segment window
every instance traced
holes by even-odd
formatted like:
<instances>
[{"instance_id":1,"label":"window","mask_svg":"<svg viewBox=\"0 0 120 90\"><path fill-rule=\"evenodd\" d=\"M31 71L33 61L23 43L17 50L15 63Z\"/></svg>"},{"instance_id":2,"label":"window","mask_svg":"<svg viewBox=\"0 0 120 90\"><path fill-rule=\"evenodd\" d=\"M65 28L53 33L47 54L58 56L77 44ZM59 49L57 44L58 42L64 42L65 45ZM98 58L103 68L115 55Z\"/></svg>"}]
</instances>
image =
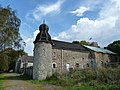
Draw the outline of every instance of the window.
<instances>
[{"instance_id":1,"label":"window","mask_svg":"<svg viewBox=\"0 0 120 90\"><path fill-rule=\"evenodd\" d=\"M53 68L56 68L55 62L53 65Z\"/></svg>"},{"instance_id":2,"label":"window","mask_svg":"<svg viewBox=\"0 0 120 90\"><path fill-rule=\"evenodd\" d=\"M93 61L91 59L91 67L95 66L94 65Z\"/></svg>"},{"instance_id":3,"label":"window","mask_svg":"<svg viewBox=\"0 0 120 90\"><path fill-rule=\"evenodd\" d=\"M58 65L54 62L53 61L52 67L54 70L57 66Z\"/></svg>"},{"instance_id":4,"label":"window","mask_svg":"<svg viewBox=\"0 0 120 90\"><path fill-rule=\"evenodd\" d=\"M66 65L66 69L68 73L69 72L73 71L73 69L72 64L71 66L68 62Z\"/></svg>"},{"instance_id":5,"label":"window","mask_svg":"<svg viewBox=\"0 0 120 90\"><path fill-rule=\"evenodd\" d=\"M53 52L53 56L55 59L55 52Z\"/></svg>"},{"instance_id":6,"label":"window","mask_svg":"<svg viewBox=\"0 0 120 90\"><path fill-rule=\"evenodd\" d=\"M79 68L80 64L79 66L79 63L76 63L76 67Z\"/></svg>"},{"instance_id":7,"label":"window","mask_svg":"<svg viewBox=\"0 0 120 90\"><path fill-rule=\"evenodd\" d=\"M87 67L89 67L89 64L87 62Z\"/></svg>"},{"instance_id":8,"label":"window","mask_svg":"<svg viewBox=\"0 0 120 90\"><path fill-rule=\"evenodd\" d=\"M68 62L66 65L66 69L69 73L70 64Z\"/></svg>"}]
</instances>

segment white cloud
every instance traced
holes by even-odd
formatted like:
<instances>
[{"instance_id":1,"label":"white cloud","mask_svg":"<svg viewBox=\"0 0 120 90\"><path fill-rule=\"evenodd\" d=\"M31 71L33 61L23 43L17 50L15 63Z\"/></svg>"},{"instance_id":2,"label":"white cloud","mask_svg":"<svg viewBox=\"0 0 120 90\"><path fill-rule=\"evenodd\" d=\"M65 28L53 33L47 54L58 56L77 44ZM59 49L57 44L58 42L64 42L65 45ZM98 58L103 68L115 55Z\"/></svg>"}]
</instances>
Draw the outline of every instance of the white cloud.
<instances>
[{"instance_id":1,"label":"white cloud","mask_svg":"<svg viewBox=\"0 0 120 90\"><path fill-rule=\"evenodd\" d=\"M31 19L39 21L41 18L42 17L52 13L56 14L54 13L59 13L61 9L61 6L64 1L65 0L58 0L58 1L52 4L46 5L41 5L37 6L34 10L30 11L26 16L26 18L30 19L33 20Z\"/></svg>"},{"instance_id":2,"label":"white cloud","mask_svg":"<svg viewBox=\"0 0 120 90\"><path fill-rule=\"evenodd\" d=\"M29 53L27 54L31 56L33 55L33 46L34 48L33 42L33 38L26 38L28 39L24 39L25 43L26 43L25 52Z\"/></svg>"},{"instance_id":3,"label":"white cloud","mask_svg":"<svg viewBox=\"0 0 120 90\"><path fill-rule=\"evenodd\" d=\"M25 39L24 40L26 44L25 50L28 54L28 55L32 56L33 54L33 50L34 46L33 41L34 41L36 37L39 32L39 30L35 30L33 33L33 38L29 38Z\"/></svg>"},{"instance_id":4,"label":"white cloud","mask_svg":"<svg viewBox=\"0 0 120 90\"><path fill-rule=\"evenodd\" d=\"M104 4L99 13L99 17L95 20L90 20L90 19L86 17L87 18L80 18L75 25L72 25L70 29L66 31L59 33L59 35L53 38L55 39L68 41L79 40L88 40L92 37L93 40L98 42L100 45L105 46L111 42L115 40L120 39L120 20L119 22L120 18L120 4L119 0L109 0L108 3Z\"/></svg>"},{"instance_id":5,"label":"white cloud","mask_svg":"<svg viewBox=\"0 0 120 90\"><path fill-rule=\"evenodd\" d=\"M37 35L37 34L41 31L37 30L33 32L34 39L35 41L35 39Z\"/></svg>"},{"instance_id":6,"label":"white cloud","mask_svg":"<svg viewBox=\"0 0 120 90\"><path fill-rule=\"evenodd\" d=\"M75 14L77 16L83 16L84 12L88 11L89 10L91 9L89 8L84 6L80 6L79 8L74 11L71 11L71 13Z\"/></svg>"},{"instance_id":7,"label":"white cloud","mask_svg":"<svg viewBox=\"0 0 120 90\"><path fill-rule=\"evenodd\" d=\"M105 46L110 43L110 42L115 40L120 39L120 4L119 0L108 0L107 2L109 3L105 3L102 7L99 13L99 17L97 19L93 20L91 20L88 18L87 17L81 18L80 19L76 21L76 24L71 26L69 30L59 33L58 36L54 37L53 39L63 40L65 41L82 40L90 40L88 39L92 37L93 42L94 41L97 41L100 45ZM33 41L34 41L36 36L39 31L40 30L36 30L33 34L33 38L30 38L24 39L26 43L26 46L25 51L27 51L31 56L33 53L33 46L34 48Z\"/></svg>"}]
</instances>

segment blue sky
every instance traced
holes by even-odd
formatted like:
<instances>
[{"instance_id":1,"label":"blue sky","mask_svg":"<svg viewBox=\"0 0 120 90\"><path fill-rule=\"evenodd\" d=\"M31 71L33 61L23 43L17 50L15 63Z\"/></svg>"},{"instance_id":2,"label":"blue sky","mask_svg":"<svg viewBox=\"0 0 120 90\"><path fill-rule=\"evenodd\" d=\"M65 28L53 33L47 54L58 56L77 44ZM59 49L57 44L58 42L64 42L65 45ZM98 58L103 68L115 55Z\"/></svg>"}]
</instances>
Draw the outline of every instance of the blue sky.
<instances>
[{"instance_id":1,"label":"blue sky","mask_svg":"<svg viewBox=\"0 0 120 90\"><path fill-rule=\"evenodd\" d=\"M33 53L33 42L35 38L35 37L39 31L38 30L39 25L41 24L44 19L46 20L46 24L48 24L49 28L49 32L52 38L54 39L71 42L74 40L85 40L89 41L90 37L91 38L93 39L89 42L96 41L97 41L100 46L103 47L107 46L107 45L115 40L116 40L120 39L120 0L19 0L21 1L15 0L0 0L0 5L4 7L8 5L14 10L16 10L17 14L17 15L21 20L20 33L23 39L26 43L25 51L30 55L34 54Z\"/></svg>"}]
</instances>

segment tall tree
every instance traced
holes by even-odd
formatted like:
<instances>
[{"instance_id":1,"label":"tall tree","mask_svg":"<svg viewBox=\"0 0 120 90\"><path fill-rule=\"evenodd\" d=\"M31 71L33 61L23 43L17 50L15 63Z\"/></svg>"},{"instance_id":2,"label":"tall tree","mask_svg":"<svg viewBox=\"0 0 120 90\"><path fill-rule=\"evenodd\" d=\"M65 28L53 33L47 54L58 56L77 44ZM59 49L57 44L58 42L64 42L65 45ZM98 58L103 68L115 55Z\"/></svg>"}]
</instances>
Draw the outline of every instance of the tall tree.
<instances>
[{"instance_id":1,"label":"tall tree","mask_svg":"<svg viewBox=\"0 0 120 90\"><path fill-rule=\"evenodd\" d=\"M107 50L108 49L116 53L120 56L120 40L116 40L118 41L115 41L107 46Z\"/></svg>"},{"instance_id":2,"label":"tall tree","mask_svg":"<svg viewBox=\"0 0 120 90\"><path fill-rule=\"evenodd\" d=\"M17 49L18 50L23 49L23 47L25 44L21 37L19 32L19 28L21 23L20 19L17 17L15 11L13 11L9 6L5 8L1 7L0 8L0 71L5 71L9 68L10 62L7 60L12 60L10 59L16 56L11 56L13 57L9 56L12 54L12 55L16 54L12 52L13 53L8 52L9 50L6 51L7 48Z\"/></svg>"},{"instance_id":3,"label":"tall tree","mask_svg":"<svg viewBox=\"0 0 120 90\"><path fill-rule=\"evenodd\" d=\"M20 19L16 16L15 11L11 11L13 10L8 6L9 7L5 8L0 7L0 51L4 50L6 48L15 48L19 49L17 48L22 48L22 46L24 43L20 35L19 31L20 23L21 23Z\"/></svg>"}]
</instances>

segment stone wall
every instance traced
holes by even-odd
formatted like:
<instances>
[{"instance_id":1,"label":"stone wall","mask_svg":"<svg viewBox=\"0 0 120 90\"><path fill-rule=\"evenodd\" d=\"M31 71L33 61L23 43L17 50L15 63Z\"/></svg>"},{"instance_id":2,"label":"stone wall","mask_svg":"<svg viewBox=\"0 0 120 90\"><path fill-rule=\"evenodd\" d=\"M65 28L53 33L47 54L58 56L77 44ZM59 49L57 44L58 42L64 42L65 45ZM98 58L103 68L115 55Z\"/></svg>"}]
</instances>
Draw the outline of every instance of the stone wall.
<instances>
[{"instance_id":1,"label":"stone wall","mask_svg":"<svg viewBox=\"0 0 120 90\"><path fill-rule=\"evenodd\" d=\"M110 62L109 55L107 54L95 52L95 55L97 66L100 67L104 66L107 62Z\"/></svg>"},{"instance_id":2,"label":"stone wall","mask_svg":"<svg viewBox=\"0 0 120 90\"><path fill-rule=\"evenodd\" d=\"M55 63L56 64L56 68L53 68L54 73L56 70L58 73L62 73L68 71L70 70L68 68L72 69L81 68L90 67L90 62L91 64L90 60L91 60L89 56L90 52L76 51L70 50L56 49L54 48L52 51L53 65Z\"/></svg>"},{"instance_id":3,"label":"stone wall","mask_svg":"<svg viewBox=\"0 0 120 90\"><path fill-rule=\"evenodd\" d=\"M33 60L34 58L33 63L33 79L42 80L46 79L46 77L48 77L52 75L52 66L51 68L52 60L52 45L50 43L40 42L35 44L34 52L34 56Z\"/></svg>"},{"instance_id":4,"label":"stone wall","mask_svg":"<svg viewBox=\"0 0 120 90\"><path fill-rule=\"evenodd\" d=\"M109 54L102 53L96 52L95 51L95 56L98 68L99 67L104 67L108 66L109 63L109 65L112 64L110 65L114 64L114 62L119 62L119 59L117 55ZM117 63L115 63L115 64L116 64Z\"/></svg>"},{"instance_id":5,"label":"stone wall","mask_svg":"<svg viewBox=\"0 0 120 90\"><path fill-rule=\"evenodd\" d=\"M46 74L48 70L47 71L46 66L48 69L48 67L52 68L51 74L52 76L52 73L58 72L59 73L63 73L67 72L71 70L80 69L80 68L83 69L88 67L92 67L96 68L98 65L98 67L102 67L105 66L106 63L111 62L111 60L116 60L115 55L114 55L105 54L96 52L88 51L90 52L81 51L67 50L63 49L65 50L59 48L55 48L51 49L51 52L46 50L45 51L44 53L39 51L42 50L40 49L44 50L44 48L39 49L41 48L37 49L37 52L34 53L38 53L37 54L36 58L39 60L35 61L35 59L34 62L36 62L37 65L39 62L43 62L39 64L39 68L35 65L34 67L36 71L39 70L42 70L38 73L44 77L46 75L47 78L47 74ZM30 74L31 76L32 70L33 69L27 69L27 74ZM47 46L43 44L41 44L45 46L45 48L50 50L49 48L52 46ZM52 55L52 61L48 61L51 57ZM41 54L43 56L38 56ZM35 72L35 71L33 71L33 75ZM50 53L52 54L50 57ZM46 59L44 58L47 57ZM39 75L38 77L40 77ZM43 66L40 66L41 65ZM42 75L43 74L45 75Z\"/></svg>"},{"instance_id":6,"label":"stone wall","mask_svg":"<svg viewBox=\"0 0 120 90\"><path fill-rule=\"evenodd\" d=\"M33 67L28 67L27 69L26 67L24 74L31 76L33 76Z\"/></svg>"}]
</instances>

